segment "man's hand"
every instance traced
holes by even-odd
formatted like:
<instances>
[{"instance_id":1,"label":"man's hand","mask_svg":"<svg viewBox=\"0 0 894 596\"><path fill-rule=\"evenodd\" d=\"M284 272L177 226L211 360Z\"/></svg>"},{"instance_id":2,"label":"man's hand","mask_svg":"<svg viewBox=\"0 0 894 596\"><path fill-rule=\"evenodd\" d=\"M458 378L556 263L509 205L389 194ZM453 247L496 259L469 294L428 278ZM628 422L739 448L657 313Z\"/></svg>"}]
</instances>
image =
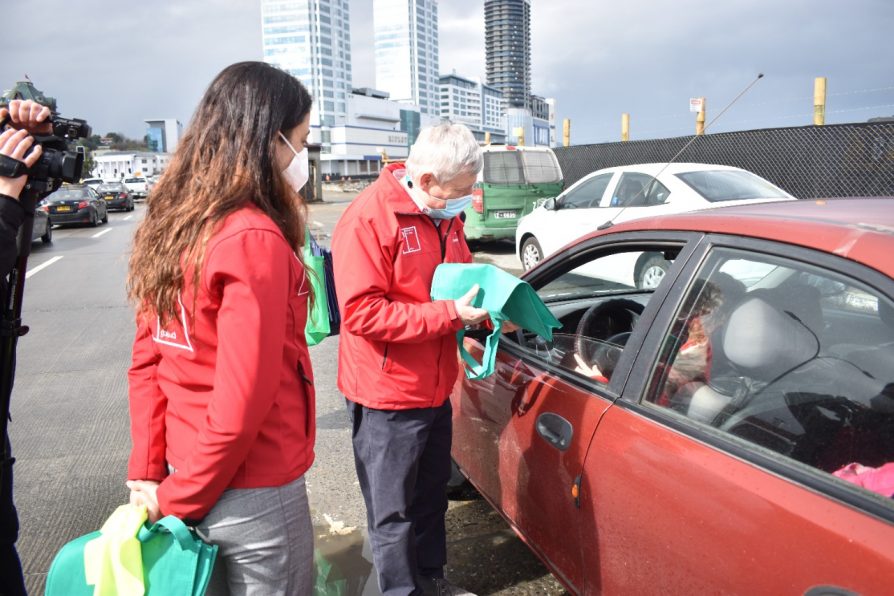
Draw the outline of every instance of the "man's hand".
<instances>
[{"instance_id":1,"label":"man's hand","mask_svg":"<svg viewBox=\"0 0 894 596\"><path fill-rule=\"evenodd\" d=\"M136 480L126 482L126 486L131 490L129 501L131 505L145 505L147 508L149 522L154 523L162 517L158 503L157 496L157 490L159 483L154 481Z\"/></svg>"},{"instance_id":2,"label":"man's hand","mask_svg":"<svg viewBox=\"0 0 894 596\"><path fill-rule=\"evenodd\" d=\"M46 120L52 115L50 109L32 100L11 100L9 104L8 108L0 108L0 122L4 121L8 115L10 120L9 124L14 128L26 130L32 133L48 134L52 133L52 124Z\"/></svg>"},{"instance_id":3,"label":"man's hand","mask_svg":"<svg viewBox=\"0 0 894 596\"><path fill-rule=\"evenodd\" d=\"M464 296L454 301L456 311L462 321L466 325L474 325L483 322L489 318L488 311L471 305L479 290L478 284L475 284Z\"/></svg>"},{"instance_id":4,"label":"man's hand","mask_svg":"<svg viewBox=\"0 0 894 596\"><path fill-rule=\"evenodd\" d=\"M42 153L42 147L38 146L25 158L25 154L34 143L34 139L24 130L7 129L0 136L0 154L25 163L30 168L38 161ZM23 175L16 178L9 178L0 176L0 193L18 199L27 181L27 175Z\"/></svg>"}]
</instances>

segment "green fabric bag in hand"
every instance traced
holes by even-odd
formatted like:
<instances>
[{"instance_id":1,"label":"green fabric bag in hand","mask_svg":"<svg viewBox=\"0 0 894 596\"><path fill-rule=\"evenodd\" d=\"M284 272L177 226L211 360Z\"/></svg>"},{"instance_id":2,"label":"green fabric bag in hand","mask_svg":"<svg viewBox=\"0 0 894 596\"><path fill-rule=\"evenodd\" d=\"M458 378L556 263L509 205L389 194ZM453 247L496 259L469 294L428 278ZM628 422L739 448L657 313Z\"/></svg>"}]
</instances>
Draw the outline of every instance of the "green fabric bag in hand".
<instances>
[{"instance_id":1,"label":"green fabric bag in hand","mask_svg":"<svg viewBox=\"0 0 894 596\"><path fill-rule=\"evenodd\" d=\"M434 300L456 300L466 294L477 283L480 290L471 305L489 311L494 328L486 340L482 363L477 363L462 344L466 329L457 332L457 340L461 356L467 365L466 376L471 379L485 378L494 372L496 354L503 322L507 320L544 338L551 342L553 329L561 328L561 323L556 319L530 285L497 267L489 264L470 264L446 263L436 267L430 296Z\"/></svg>"},{"instance_id":2,"label":"green fabric bag in hand","mask_svg":"<svg viewBox=\"0 0 894 596\"><path fill-rule=\"evenodd\" d=\"M308 276L314 303L308 296L308 311L305 332L306 341L308 345L316 345L331 334L329 308L326 287L326 269L324 256L315 254L313 241L308 229L306 234L302 257L306 267L311 271Z\"/></svg>"}]
</instances>

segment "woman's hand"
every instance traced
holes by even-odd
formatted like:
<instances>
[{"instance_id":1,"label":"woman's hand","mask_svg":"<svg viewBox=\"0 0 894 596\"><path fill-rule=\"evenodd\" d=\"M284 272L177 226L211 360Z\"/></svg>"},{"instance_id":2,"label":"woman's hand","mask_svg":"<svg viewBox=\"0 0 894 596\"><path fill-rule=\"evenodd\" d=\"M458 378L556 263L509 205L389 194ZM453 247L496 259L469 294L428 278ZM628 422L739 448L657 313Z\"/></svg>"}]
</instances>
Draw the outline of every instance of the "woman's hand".
<instances>
[{"instance_id":1,"label":"woman's hand","mask_svg":"<svg viewBox=\"0 0 894 596\"><path fill-rule=\"evenodd\" d=\"M126 482L126 486L131 490L130 497L130 505L145 505L147 508L149 523L154 523L159 520L162 516L158 503L157 494L157 489L160 483L153 481L134 480Z\"/></svg>"},{"instance_id":2,"label":"woman's hand","mask_svg":"<svg viewBox=\"0 0 894 596\"><path fill-rule=\"evenodd\" d=\"M579 354L575 353L574 356L577 366L574 371L589 377L594 380L604 383L608 383L608 378L603 374L595 363L591 365L587 365Z\"/></svg>"}]
</instances>

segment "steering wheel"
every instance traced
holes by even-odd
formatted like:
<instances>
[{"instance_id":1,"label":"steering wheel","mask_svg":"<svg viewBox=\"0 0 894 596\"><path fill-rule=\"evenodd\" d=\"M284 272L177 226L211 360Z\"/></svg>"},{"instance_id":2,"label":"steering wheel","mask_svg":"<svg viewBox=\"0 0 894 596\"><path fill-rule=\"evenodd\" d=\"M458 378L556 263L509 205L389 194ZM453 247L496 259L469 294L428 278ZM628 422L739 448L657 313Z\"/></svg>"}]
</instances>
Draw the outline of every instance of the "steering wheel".
<instances>
[{"instance_id":1,"label":"steering wheel","mask_svg":"<svg viewBox=\"0 0 894 596\"><path fill-rule=\"evenodd\" d=\"M620 354L620 350L627 342L635 325L644 309L644 305L629 299L612 299L592 306L586 310L579 323L576 331L575 350L585 362L596 364L605 376L610 377ZM593 339L600 340L599 344L588 340Z\"/></svg>"}]
</instances>

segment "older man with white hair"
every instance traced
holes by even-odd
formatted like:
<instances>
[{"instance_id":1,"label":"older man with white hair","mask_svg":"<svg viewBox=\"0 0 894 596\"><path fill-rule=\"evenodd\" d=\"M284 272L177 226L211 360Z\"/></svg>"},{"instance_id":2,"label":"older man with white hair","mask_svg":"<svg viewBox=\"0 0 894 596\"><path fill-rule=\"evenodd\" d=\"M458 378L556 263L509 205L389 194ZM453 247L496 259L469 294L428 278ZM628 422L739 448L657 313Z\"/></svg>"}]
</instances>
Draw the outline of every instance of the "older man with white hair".
<instances>
[{"instance_id":1,"label":"older man with white hair","mask_svg":"<svg viewBox=\"0 0 894 596\"><path fill-rule=\"evenodd\" d=\"M488 312L470 305L479 288L473 287L458 301L431 301L430 292L435 268L443 262L471 262L460 215L469 202L482 162L482 151L466 126L446 123L421 130L406 162L387 165L377 180L357 197L338 222L333 235L334 274L342 320L338 366L338 387L346 397L351 420L356 470L367 509L368 530L381 591L387 595L430 594L470 594L444 580L446 557L446 484L450 475L452 415L448 397L459 370L455 332L464 326L486 321Z\"/></svg>"}]
</instances>

